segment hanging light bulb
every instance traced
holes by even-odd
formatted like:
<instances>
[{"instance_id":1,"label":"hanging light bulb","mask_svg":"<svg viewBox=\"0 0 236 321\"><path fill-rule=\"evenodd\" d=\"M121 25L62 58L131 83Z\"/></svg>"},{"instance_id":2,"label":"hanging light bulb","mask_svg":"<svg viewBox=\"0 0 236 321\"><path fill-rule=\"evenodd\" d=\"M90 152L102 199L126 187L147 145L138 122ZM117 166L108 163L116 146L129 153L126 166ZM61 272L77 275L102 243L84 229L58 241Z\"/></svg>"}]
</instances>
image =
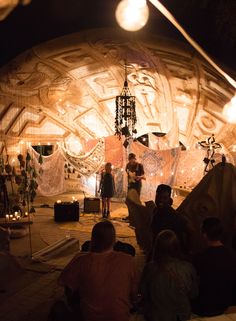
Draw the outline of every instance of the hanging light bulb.
<instances>
[{"instance_id":1,"label":"hanging light bulb","mask_svg":"<svg viewBox=\"0 0 236 321\"><path fill-rule=\"evenodd\" d=\"M223 111L223 115L229 123L236 123L236 94L231 100L231 101L227 103L224 107Z\"/></svg>"},{"instance_id":2,"label":"hanging light bulb","mask_svg":"<svg viewBox=\"0 0 236 321\"><path fill-rule=\"evenodd\" d=\"M146 0L122 0L118 5L115 13L118 24L124 29L128 31L136 31L142 28L147 22L149 15L149 10L147 5Z\"/></svg>"}]
</instances>

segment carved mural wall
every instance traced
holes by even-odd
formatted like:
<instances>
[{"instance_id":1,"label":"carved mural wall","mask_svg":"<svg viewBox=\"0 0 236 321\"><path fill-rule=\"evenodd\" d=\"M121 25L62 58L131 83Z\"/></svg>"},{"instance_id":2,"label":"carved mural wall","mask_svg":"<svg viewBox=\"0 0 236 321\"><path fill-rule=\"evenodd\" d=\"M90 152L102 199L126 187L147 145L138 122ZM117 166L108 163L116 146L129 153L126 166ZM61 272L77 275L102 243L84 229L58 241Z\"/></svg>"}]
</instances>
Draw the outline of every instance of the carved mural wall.
<instances>
[{"instance_id":1,"label":"carved mural wall","mask_svg":"<svg viewBox=\"0 0 236 321\"><path fill-rule=\"evenodd\" d=\"M181 43L172 42L166 39L142 38L129 39L126 34L118 31L101 29L80 33L72 34L40 45L29 50L18 57L0 71L0 119L1 151L5 143L9 147L19 143L26 144L30 142L53 143L64 141L73 134L80 142L81 146L85 146L88 140L113 135L114 131L115 96L121 93L124 80L124 61L128 61L128 80L131 93L136 96L137 106L137 125L138 135L153 132L165 132L169 148L178 146L180 141L186 146L193 148L197 142L214 133L217 140L222 143L226 149L233 150L236 137L235 126L228 125L221 114L224 104L231 99L234 92L230 85L189 47Z\"/></svg>"}]
</instances>

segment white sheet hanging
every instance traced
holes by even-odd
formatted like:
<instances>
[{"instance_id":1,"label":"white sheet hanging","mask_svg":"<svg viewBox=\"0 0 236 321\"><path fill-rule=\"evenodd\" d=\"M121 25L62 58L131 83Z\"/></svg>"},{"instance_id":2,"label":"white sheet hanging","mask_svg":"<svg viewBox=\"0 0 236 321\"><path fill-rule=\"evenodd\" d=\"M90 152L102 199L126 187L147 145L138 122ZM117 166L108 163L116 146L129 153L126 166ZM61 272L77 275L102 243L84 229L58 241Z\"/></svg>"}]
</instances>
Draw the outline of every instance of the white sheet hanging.
<instances>
[{"instance_id":1,"label":"white sheet hanging","mask_svg":"<svg viewBox=\"0 0 236 321\"><path fill-rule=\"evenodd\" d=\"M38 193L44 196L51 196L60 194L65 192L64 167L65 161L60 149L56 151L51 155L47 156L43 156L43 162L41 166L38 161L40 155L31 147L30 149L30 153L32 157L36 171L38 174L37 180L38 186L37 193ZM39 174L41 168L43 173Z\"/></svg>"}]
</instances>

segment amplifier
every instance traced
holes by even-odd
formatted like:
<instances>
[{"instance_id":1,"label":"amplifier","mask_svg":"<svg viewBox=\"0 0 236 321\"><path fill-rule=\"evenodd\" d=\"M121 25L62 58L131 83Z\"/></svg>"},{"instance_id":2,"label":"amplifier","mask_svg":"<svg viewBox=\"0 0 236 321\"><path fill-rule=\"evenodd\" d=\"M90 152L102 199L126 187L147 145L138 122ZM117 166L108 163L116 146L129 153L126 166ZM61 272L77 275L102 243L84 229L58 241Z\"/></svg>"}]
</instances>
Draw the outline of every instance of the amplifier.
<instances>
[{"instance_id":1,"label":"amplifier","mask_svg":"<svg viewBox=\"0 0 236 321\"><path fill-rule=\"evenodd\" d=\"M96 213L100 212L100 200L99 198L95 198L85 197L84 200L84 213Z\"/></svg>"},{"instance_id":2,"label":"amplifier","mask_svg":"<svg viewBox=\"0 0 236 321\"><path fill-rule=\"evenodd\" d=\"M77 202L63 202L59 203L55 203L54 206L54 220L57 222L76 221L80 220L79 219L79 203Z\"/></svg>"}]
</instances>

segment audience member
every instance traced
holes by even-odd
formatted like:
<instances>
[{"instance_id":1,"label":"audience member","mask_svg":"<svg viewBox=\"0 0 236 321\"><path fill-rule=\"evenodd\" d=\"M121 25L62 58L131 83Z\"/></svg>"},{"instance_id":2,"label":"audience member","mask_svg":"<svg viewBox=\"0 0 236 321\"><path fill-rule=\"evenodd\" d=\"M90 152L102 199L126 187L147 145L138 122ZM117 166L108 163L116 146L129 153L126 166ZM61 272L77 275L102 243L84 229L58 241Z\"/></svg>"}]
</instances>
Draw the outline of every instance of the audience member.
<instances>
[{"instance_id":1,"label":"audience member","mask_svg":"<svg viewBox=\"0 0 236 321\"><path fill-rule=\"evenodd\" d=\"M141 280L140 288L144 311L144 316L147 321L178 321L189 320L191 313L190 299L197 295L197 282L195 270L191 264L183 260L182 258L179 241L175 233L170 230L164 230L159 233L155 241L153 260L145 266Z\"/></svg>"},{"instance_id":2,"label":"audience member","mask_svg":"<svg viewBox=\"0 0 236 321\"><path fill-rule=\"evenodd\" d=\"M180 241L182 248L186 251L188 240L188 231L187 222L181 217L177 214L175 210L172 206L173 201L171 197L171 187L165 184L161 184L157 187L156 194L155 202L156 204L156 208L154 208L153 218L151 228L152 226L152 230L154 239L162 230L169 229L175 232Z\"/></svg>"},{"instance_id":3,"label":"audience member","mask_svg":"<svg viewBox=\"0 0 236 321\"><path fill-rule=\"evenodd\" d=\"M123 252L130 255L134 257L136 253L135 248L130 244L125 242L117 241L114 245L113 249L115 250L113 251Z\"/></svg>"},{"instance_id":4,"label":"audience member","mask_svg":"<svg viewBox=\"0 0 236 321\"><path fill-rule=\"evenodd\" d=\"M65 269L60 276L59 283L75 294L80 303L80 308L82 319L92 321L128 321L129 319L132 300L136 300L136 285L134 263L133 257L124 253L113 251L113 247L115 242L115 229L111 222L107 221L103 221L96 224L92 231L92 235L90 251L74 259Z\"/></svg>"},{"instance_id":5,"label":"audience member","mask_svg":"<svg viewBox=\"0 0 236 321\"><path fill-rule=\"evenodd\" d=\"M215 217L211 217L204 220L202 226L202 236L206 244L207 248L197 255L194 259L194 263L199 279L199 295L194 301L192 305L194 313L203 316L212 316L222 314L229 306L233 304L233 293L236 282L236 257L235 253L223 245L221 239L223 232L222 226L220 220Z\"/></svg>"},{"instance_id":6,"label":"audience member","mask_svg":"<svg viewBox=\"0 0 236 321\"><path fill-rule=\"evenodd\" d=\"M81 252L89 252L91 244L91 242L92 241L88 240L84 242L81 247Z\"/></svg>"}]
</instances>

